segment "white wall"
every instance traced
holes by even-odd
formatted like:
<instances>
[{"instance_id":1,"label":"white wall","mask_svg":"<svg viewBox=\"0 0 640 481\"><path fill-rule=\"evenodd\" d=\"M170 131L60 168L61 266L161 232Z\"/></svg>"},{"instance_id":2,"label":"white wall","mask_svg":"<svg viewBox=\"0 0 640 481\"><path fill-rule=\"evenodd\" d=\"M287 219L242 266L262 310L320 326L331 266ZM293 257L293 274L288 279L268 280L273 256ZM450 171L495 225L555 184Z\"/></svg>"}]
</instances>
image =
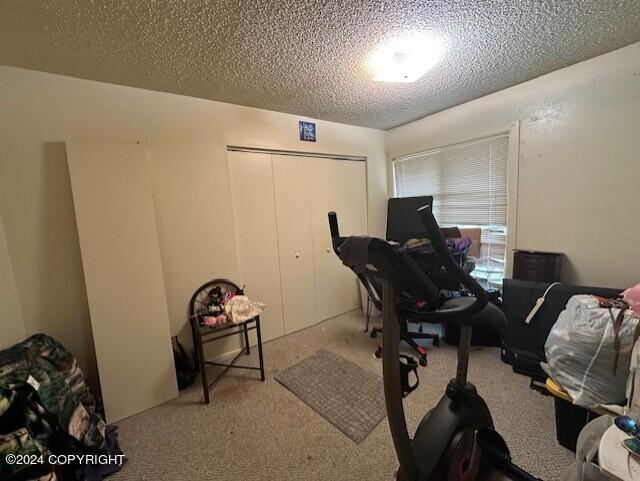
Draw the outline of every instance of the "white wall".
<instances>
[{"instance_id":1,"label":"white wall","mask_svg":"<svg viewBox=\"0 0 640 481\"><path fill-rule=\"evenodd\" d=\"M386 137L388 159L483 136L509 128L519 121L520 133L517 191L517 215L516 248L561 251L567 254L563 275L564 281L594 285L624 287L640 281L640 227L637 210L640 203L640 48L640 42L632 45L391 130Z\"/></svg>"},{"instance_id":2,"label":"white wall","mask_svg":"<svg viewBox=\"0 0 640 481\"><path fill-rule=\"evenodd\" d=\"M234 145L368 156L368 182L369 228L372 233L384 233L387 178L383 132L317 120L318 143L300 142L298 138L298 122L302 117L168 94L0 66L0 213L3 217L7 244L27 334L37 331L48 332L69 347L86 370L95 375L95 361L65 152L62 142L75 140L107 142L140 141L150 155L156 217L172 332L185 332L187 303L191 294L201 283L218 276L237 277L238 268L226 157L226 145Z\"/></svg>"},{"instance_id":3,"label":"white wall","mask_svg":"<svg viewBox=\"0 0 640 481\"><path fill-rule=\"evenodd\" d=\"M0 73L0 103L3 107L0 117L0 212L2 216L7 244L24 323L25 335L43 333L53 336L74 353L83 369L91 376L92 387L97 388L96 371L92 338L67 165L64 144L59 142L50 142L56 137L42 136L38 142L38 130L18 129L14 128L21 123L15 116L25 116L24 123L28 122L26 112L21 111L16 99L5 93L5 76Z\"/></svg>"},{"instance_id":4,"label":"white wall","mask_svg":"<svg viewBox=\"0 0 640 481\"><path fill-rule=\"evenodd\" d=\"M0 350L22 340L25 336L25 329L19 304L12 267L10 261L1 216L0 217L0 325Z\"/></svg>"}]
</instances>

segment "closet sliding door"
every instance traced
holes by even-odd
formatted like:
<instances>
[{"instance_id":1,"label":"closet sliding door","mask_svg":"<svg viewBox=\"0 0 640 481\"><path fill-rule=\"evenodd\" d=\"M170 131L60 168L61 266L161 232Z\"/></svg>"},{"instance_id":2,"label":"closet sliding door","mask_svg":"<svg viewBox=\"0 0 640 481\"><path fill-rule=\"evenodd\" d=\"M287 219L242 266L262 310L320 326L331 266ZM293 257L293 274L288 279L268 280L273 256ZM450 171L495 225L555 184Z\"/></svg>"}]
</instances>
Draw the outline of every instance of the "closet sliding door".
<instances>
[{"instance_id":1,"label":"closet sliding door","mask_svg":"<svg viewBox=\"0 0 640 481\"><path fill-rule=\"evenodd\" d=\"M316 309L312 217L312 194L315 181L313 177L314 163L323 160L299 156L279 155L272 155L274 185L282 296L284 316L284 327L287 334L310 326L317 322Z\"/></svg>"},{"instance_id":2,"label":"closet sliding door","mask_svg":"<svg viewBox=\"0 0 640 481\"><path fill-rule=\"evenodd\" d=\"M327 217L329 211L337 212L342 235L361 235L367 233L366 188L366 162L266 153L232 151L228 153L239 260L242 282L246 283L248 295L268 304L263 316L265 340L300 330L327 319L360 307L358 281L351 271L344 266L333 252Z\"/></svg>"},{"instance_id":3,"label":"closet sliding door","mask_svg":"<svg viewBox=\"0 0 640 481\"><path fill-rule=\"evenodd\" d=\"M344 266L334 253L328 225L327 213L332 210L337 213L341 236L367 234L366 187L366 162L329 159L315 159L312 174L313 179L312 202L315 283L316 315L318 322L358 308L361 302L359 296L358 281L352 271Z\"/></svg>"},{"instance_id":4,"label":"closet sliding door","mask_svg":"<svg viewBox=\"0 0 640 481\"><path fill-rule=\"evenodd\" d=\"M262 337L265 341L282 336L284 332L279 262L278 239L276 227L276 213L271 154L230 151L228 155L240 275L239 283L246 284L246 293L251 298L266 303L267 307L261 316L261 325Z\"/></svg>"}]
</instances>

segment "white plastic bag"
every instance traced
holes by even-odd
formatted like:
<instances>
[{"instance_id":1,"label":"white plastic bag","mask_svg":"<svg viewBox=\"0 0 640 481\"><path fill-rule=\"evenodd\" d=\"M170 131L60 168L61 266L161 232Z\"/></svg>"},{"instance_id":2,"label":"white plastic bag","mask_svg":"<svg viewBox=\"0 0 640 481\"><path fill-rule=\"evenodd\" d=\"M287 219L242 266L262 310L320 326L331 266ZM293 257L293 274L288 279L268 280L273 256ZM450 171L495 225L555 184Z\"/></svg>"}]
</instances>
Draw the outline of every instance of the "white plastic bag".
<instances>
[{"instance_id":1,"label":"white plastic bag","mask_svg":"<svg viewBox=\"0 0 640 481\"><path fill-rule=\"evenodd\" d=\"M626 396L626 387L635 332L638 320L630 310L626 312L619 331L620 348L616 357L614 325L613 321L621 310L601 308L597 300L591 295L576 295L571 298L559 316L549 335L545 344L546 363L541 364L546 373L568 392L574 404L588 408L592 408L605 404L617 404L624 403Z\"/></svg>"},{"instance_id":2,"label":"white plastic bag","mask_svg":"<svg viewBox=\"0 0 640 481\"><path fill-rule=\"evenodd\" d=\"M640 342L636 341L632 351L629 376L628 378L626 391L627 395L627 410L626 414L636 418L636 419L640 417Z\"/></svg>"}]
</instances>

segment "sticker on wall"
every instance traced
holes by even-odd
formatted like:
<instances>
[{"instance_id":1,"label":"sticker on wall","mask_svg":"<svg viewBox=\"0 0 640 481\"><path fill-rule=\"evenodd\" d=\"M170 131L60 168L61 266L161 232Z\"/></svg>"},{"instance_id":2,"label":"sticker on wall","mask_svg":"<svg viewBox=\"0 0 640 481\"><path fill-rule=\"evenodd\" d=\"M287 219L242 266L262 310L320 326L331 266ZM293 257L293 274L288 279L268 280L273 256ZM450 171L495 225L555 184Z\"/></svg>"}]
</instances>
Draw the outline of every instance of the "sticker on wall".
<instances>
[{"instance_id":1,"label":"sticker on wall","mask_svg":"<svg viewBox=\"0 0 640 481\"><path fill-rule=\"evenodd\" d=\"M309 122L299 121L299 133L301 141L305 141L316 142L316 127L315 123Z\"/></svg>"}]
</instances>

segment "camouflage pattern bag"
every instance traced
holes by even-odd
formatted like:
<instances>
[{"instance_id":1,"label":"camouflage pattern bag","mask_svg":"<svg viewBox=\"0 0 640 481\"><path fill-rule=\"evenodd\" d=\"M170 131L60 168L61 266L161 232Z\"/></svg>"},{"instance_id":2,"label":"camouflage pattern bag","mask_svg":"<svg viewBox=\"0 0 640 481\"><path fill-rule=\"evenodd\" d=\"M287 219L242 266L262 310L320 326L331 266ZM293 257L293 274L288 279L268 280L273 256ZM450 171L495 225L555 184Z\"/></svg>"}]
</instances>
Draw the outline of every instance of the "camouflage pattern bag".
<instances>
[{"instance_id":1,"label":"camouflage pattern bag","mask_svg":"<svg viewBox=\"0 0 640 481\"><path fill-rule=\"evenodd\" d=\"M18 344L0 352L0 388L8 388L12 385L27 382L30 376L39 384L38 393L43 406L57 417L60 425L72 436L87 446L98 448L105 448L105 423L96 411L96 402L87 385L74 357L58 342L44 334L37 334Z\"/></svg>"},{"instance_id":2,"label":"camouflage pattern bag","mask_svg":"<svg viewBox=\"0 0 640 481\"><path fill-rule=\"evenodd\" d=\"M25 383L11 386L11 389L0 388L3 409L8 406L0 415L0 425L3 433L12 427L21 426L9 435L3 435L0 441L0 471L1 479L9 481L32 479L54 479L61 481L83 481L85 468L77 462L55 465L49 464L49 455L78 455L84 452L83 445L61 428L56 417L44 408L34 387ZM18 462L8 462L8 455L13 455Z\"/></svg>"},{"instance_id":3,"label":"camouflage pattern bag","mask_svg":"<svg viewBox=\"0 0 640 481\"><path fill-rule=\"evenodd\" d=\"M82 452L101 452L112 446L107 446L106 425L96 410L96 402L87 385L74 357L59 343L46 335L38 334L8 349L0 351L0 434L0 479L61 481L83 479L83 469L79 466L66 467L9 465L5 462L7 454L44 455L62 453L66 454Z\"/></svg>"}]
</instances>

